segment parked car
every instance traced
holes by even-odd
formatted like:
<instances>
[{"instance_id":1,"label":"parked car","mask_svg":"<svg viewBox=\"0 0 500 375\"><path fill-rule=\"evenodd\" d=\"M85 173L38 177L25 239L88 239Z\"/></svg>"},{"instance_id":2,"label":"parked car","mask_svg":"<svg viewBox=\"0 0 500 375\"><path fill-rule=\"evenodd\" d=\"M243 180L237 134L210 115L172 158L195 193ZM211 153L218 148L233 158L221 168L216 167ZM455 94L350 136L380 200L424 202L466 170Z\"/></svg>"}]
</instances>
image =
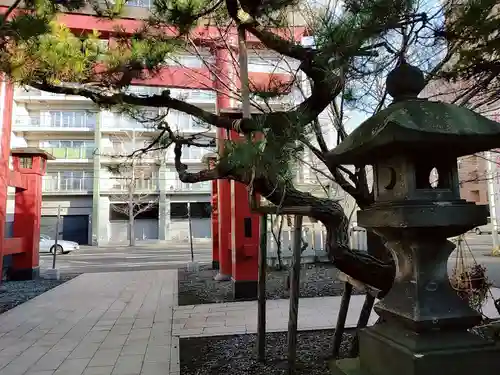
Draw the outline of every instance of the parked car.
<instances>
[{"instance_id":1,"label":"parked car","mask_svg":"<svg viewBox=\"0 0 500 375\"><path fill-rule=\"evenodd\" d=\"M55 249L58 254L67 254L72 251L79 249L79 244L75 242L63 240L58 240L56 247L55 240L46 235L42 234L40 235L39 250L41 252L48 252L53 253Z\"/></svg>"},{"instance_id":2,"label":"parked car","mask_svg":"<svg viewBox=\"0 0 500 375\"><path fill-rule=\"evenodd\" d=\"M488 217L487 220L487 224L477 227L472 230L475 234L479 235L484 234L491 234L493 230L493 225L492 225L490 217ZM498 233L500 233L500 228L499 226Z\"/></svg>"}]
</instances>

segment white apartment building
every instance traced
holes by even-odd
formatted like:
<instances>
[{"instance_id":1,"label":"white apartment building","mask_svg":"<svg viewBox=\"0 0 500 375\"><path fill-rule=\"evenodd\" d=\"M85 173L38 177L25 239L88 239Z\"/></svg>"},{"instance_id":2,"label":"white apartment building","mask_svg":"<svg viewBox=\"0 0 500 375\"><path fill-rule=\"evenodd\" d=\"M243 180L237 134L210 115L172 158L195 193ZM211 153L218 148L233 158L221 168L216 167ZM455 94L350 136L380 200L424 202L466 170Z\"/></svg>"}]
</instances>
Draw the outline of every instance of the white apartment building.
<instances>
[{"instance_id":1,"label":"white apartment building","mask_svg":"<svg viewBox=\"0 0 500 375\"><path fill-rule=\"evenodd\" d=\"M42 232L51 235L55 228L56 215L60 206L63 237L84 244L103 244L124 242L127 238L127 218L116 209L116 205L123 205L128 199L130 176L110 173L109 166L131 160L121 156L129 155L133 150L148 144L160 133L148 125L122 114L99 110L91 100L82 97L52 94L33 89L17 88L14 95L13 122L13 131L17 144L44 149L57 158L49 162L43 182ZM209 182L194 184L181 184L173 165L173 149L165 151L148 153L141 159L139 167L144 173L136 173L135 193L152 202L152 208L136 217L135 234L137 240L163 240L187 237L187 202L191 207L194 237L210 238L210 206L211 186ZM185 114L171 111L167 116L168 121L175 128L185 133L205 131L207 137L215 137L215 131ZM171 94L181 96L191 102L208 110L215 110L215 95L213 91L173 89ZM194 172L203 167L201 161L204 154L214 150L191 147L183 152L183 160ZM135 86L132 91L146 93L160 88ZM8 213L13 213L13 197L9 196Z\"/></svg>"},{"instance_id":2,"label":"white apartment building","mask_svg":"<svg viewBox=\"0 0 500 375\"><path fill-rule=\"evenodd\" d=\"M129 176L112 174L109 167L130 159L122 157L148 144L159 135L159 131L151 126L122 114L101 110L90 100L84 97L54 94L33 89L20 87L15 89L13 108L13 134L18 144L45 149L57 159L48 162L47 173L43 180L42 233L53 236L59 206L62 217L62 234L64 239L77 241L81 244L115 244L127 241L127 218L120 210L128 200ZM185 184L179 180L173 164L173 148L165 150L148 153L141 160L139 173L135 173L136 183L134 194L150 202L150 209L137 216L135 222L135 236L137 240L182 240L188 238L188 204L191 212L193 237L211 239L211 183ZM325 178L318 182L318 175L311 166L316 166L312 153L306 153L303 164L297 165L296 181L299 187L316 195L324 195ZM167 117L170 126L186 134L203 132L207 139L215 140L216 130L184 113L169 111ZM216 111L216 96L213 90L171 89L171 94L210 111ZM283 70L290 73L291 65L273 56L261 56L249 56L249 71L267 73ZM310 92L305 82L303 90L296 88L290 94L270 100L263 108L270 106L274 109L291 107ZM191 172L205 167L202 163L203 155L214 150L191 147L183 151L183 162L189 165ZM326 110L319 120L328 131L325 135L328 144L333 147L337 135L331 129L331 119ZM153 94L167 87L132 86L129 91L139 94ZM200 57L187 55L182 57L183 65L194 67L203 64ZM347 209L354 204L345 193L331 186L336 198L345 200ZM13 213L13 194L9 198L8 213ZM159 114L158 109L148 110L148 116ZM232 104L236 108L242 105L235 99ZM259 107L259 100L253 98L254 107Z\"/></svg>"}]
</instances>

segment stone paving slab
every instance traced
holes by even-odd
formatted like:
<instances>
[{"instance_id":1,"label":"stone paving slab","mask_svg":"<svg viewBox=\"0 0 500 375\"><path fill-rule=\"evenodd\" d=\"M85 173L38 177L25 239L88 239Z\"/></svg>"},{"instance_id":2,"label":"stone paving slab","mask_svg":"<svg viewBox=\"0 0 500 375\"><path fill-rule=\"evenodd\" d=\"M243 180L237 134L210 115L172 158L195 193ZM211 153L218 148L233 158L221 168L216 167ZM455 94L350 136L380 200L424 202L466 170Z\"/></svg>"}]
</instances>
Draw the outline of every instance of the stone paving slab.
<instances>
[{"instance_id":1,"label":"stone paving slab","mask_svg":"<svg viewBox=\"0 0 500 375\"><path fill-rule=\"evenodd\" d=\"M178 338L172 338L172 320L173 308L177 303L177 270L149 271L84 274L5 313L0 316L0 375L179 375Z\"/></svg>"},{"instance_id":2,"label":"stone paving slab","mask_svg":"<svg viewBox=\"0 0 500 375\"><path fill-rule=\"evenodd\" d=\"M174 307L173 322L173 335L183 338L190 337L217 336L234 334L257 333L257 301L241 302L214 304L179 306ZM299 302L298 323L298 330L302 331L331 329L335 328L340 306L340 297L318 297L314 298L301 298ZM284 298L279 300L267 300L266 305L266 332L278 332L287 331L288 322L289 300ZM346 327L355 328L365 297L361 295L352 296L346 322ZM482 312L489 317L499 317L491 299L489 299ZM379 316L373 311L369 320L369 325L373 325ZM495 298L500 298L500 289L492 287L492 292Z\"/></svg>"}]
</instances>

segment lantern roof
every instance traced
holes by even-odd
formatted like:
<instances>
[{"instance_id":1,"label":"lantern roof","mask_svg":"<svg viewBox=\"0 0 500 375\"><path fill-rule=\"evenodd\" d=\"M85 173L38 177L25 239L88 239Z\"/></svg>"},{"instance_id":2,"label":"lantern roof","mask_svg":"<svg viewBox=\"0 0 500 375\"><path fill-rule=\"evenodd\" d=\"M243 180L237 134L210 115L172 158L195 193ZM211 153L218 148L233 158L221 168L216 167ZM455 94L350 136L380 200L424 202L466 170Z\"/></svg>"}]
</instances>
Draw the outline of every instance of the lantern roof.
<instances>
[{"instance_id":1,"label":"lantern roof","mask_svg":"<svg viewBox=\"0 0 500 375\"><path fill-rule=\"evenodd\" d=\"M386 108L365 121L328 154L327 158L335 164L372 164L375 160L396 155L411 155L426 157L434 157L445 156L454 158L500 147L500 124L466 108L451 104L440 102L436 102L416 98L425 85L421 71L407 64L403 64L390 73L387 80L387 90L395 100Z\"/></svg>"},{"instance_id":2,"label":"lantern roof","mask_svg":"<svg viewBox=\"0 0 500 375\"><path fill-rule=\"evenodd\" d=\"M51 154L41 149L33 147L23 147L19 148L15 148L11 149L11 155L20 157L25 156L40 156L43 158L47 160L55 160L56 158Z\"/></svg>"}]
</instances>

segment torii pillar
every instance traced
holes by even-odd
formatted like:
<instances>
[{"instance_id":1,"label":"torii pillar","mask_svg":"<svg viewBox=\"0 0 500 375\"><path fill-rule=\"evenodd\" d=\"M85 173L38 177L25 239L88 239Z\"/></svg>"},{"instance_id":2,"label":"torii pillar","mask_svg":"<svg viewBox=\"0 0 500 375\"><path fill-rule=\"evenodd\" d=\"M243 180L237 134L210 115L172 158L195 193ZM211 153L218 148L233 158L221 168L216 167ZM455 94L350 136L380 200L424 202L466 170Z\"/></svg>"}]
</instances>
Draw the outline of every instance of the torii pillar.
<instances>
[{"instance_id":1,"label":"torii pillar","mask_svg":"<svg viewBox=\"0 0 500 375\"><path fill-rule=\"evenodd\" d=\"M258 274L259 225L260 215L251 212L247 187L240 183L227 180L218 180L216 189L212 189L217 196L217 208L213 207L212 212L217 214L212 216L213 226L218 222L218 258L213 254L213 262L215 266L218 259L219 272L215 279L221 281L233 280L233 293L234 299L253 299L257 297ZM237 77L234 71L234 62L230 51L226 45L215 50L216 64L218 73L216 84L217 94L216 101L218 114L238 119L242 117L241 111L234 106L231 99L231 88L235 88L235 83L231 77ZM223 154L225 140L238 141L242 136L236 132L218 128L218 154ZM216 230L212 230L214 237Z\"/></svg>"},{"instance_id":2,"label":"torii pillar","mask_svg":"<svg viewBox=\"0 0 500 375\"><path fill-rule=\"evenodd\" d=\"M41 149L27 147L13 149L11 152L13 164L9 186L16 186L14 219L13 226L14 238L8 239L12 244L9 249L13 255L13 261L11 275L11 280L29 280L37 278L39 274L39 249L42 195L42 177L46 171L47 160L55 160L53 156Z\"/></svg>"},{"instance_id":3,"label":"torii pillar","mask_svg":"<svg viewBox=\"0 0 500 375\"><path fill-rule=\"evenodd\" d=\"M7 191L10 175L9 163L10 155L11 130L12 118L13 92L14 91L13 84L6 78L4 74L0 74L0 271L3 272L3 258L6 254L5 243L4 244L5 235L7 204ZM0 281L3 275L0 272Z\"/></svg>"},{"instance_id":4,"label":"torii pillar","mask_svg":"<svg viewBox=\"0 0 500 375\"><path fill-rule=\"evenodd\" d=\"M12 266L8 276L13 280L23 280L37 278L39 270L39 244L41 211L42 191L42 177L45 173L47 159L54 159L51 155L42 150L34 148L19 148L11 150L10 146L12 125L13 84L2 75L0 81L0 269L3 273L3 258L7 255L12 255ZM14 221L13 226L14 238L5 238L7 195L7 186L16 187ZM12 155L13 170L10 169L9 161Z\"/></svg>"},{"instance_id":5,"label":"torii pillar","mask_svg":"<svg viewBox=\"0 0 500 375\"><path fill-rule=\"evenodd\" d=\"M259 214L252 212L249 199L249 193L246 185L235 181L219 180L217 195L218 199L219 247L219 256L220 274L224 270L230 270L231 279L233 283L233 296L236 300L257 298L258 269L260 218ZM230 141L239 142L243 137L235 131L229 131ZM238 112L229 111L220 113L238 120L243 115ZM222 139L227 139L227 132L220 133Z\"/></svg>"}]
</instances>

